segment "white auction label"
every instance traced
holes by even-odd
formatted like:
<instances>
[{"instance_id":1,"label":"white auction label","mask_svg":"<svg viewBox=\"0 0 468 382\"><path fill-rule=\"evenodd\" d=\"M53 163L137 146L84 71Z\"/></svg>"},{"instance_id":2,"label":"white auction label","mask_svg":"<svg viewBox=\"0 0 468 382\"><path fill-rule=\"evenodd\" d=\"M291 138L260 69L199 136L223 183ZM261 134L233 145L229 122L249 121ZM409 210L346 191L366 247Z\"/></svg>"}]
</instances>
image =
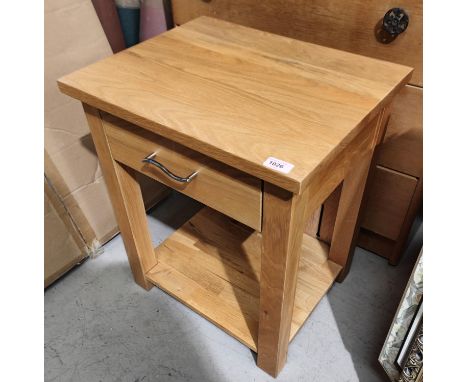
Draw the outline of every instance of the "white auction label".
<instances>
[{"instance_id":1,"label":"white auction label","mask_svg":"<svg viewBox=\"0 0 468 382\"><path fill-rule=\"evenodd\" d=\"M284 161L273 157L268 157L266 161L263 164L264 166L286 174L290 172L293 169L294 165L290 163Z\"/></svg>"}]
</instances>

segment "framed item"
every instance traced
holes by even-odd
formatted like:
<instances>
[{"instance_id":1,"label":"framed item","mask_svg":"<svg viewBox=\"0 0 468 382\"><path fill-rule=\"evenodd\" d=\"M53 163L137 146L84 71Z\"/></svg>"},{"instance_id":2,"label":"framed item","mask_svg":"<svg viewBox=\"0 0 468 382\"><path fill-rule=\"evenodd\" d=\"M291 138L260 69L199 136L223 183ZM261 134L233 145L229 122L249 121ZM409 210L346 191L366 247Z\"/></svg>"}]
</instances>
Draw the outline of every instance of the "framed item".
<instances>
[{"instance_id":1,"label":"framed item","mask_svg":"<svg viewBox=\"0 0 468 382\"><path fill-rule=\"evenodd\" d=\"M379 361L392 381L422 381L423 348L423 256L422 249L397 311L379 357Z\"/></svg>"}]
</instances>

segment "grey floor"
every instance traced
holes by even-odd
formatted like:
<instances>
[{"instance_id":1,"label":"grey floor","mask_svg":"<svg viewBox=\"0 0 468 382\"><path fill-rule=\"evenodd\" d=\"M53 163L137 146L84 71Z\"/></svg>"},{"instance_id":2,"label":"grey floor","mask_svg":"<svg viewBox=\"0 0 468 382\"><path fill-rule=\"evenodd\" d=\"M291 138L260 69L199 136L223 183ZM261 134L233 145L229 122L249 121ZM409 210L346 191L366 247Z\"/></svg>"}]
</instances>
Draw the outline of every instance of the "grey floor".
<instances>
[{"instance_id":1,"label":"grey floor","mask_svg":"<svg viewBox=\"0 0 468 382\"><path fill-rule=\"evenodd\" d=\"M201 317L156 288L146 292L135 284L131 275L121 237L117 236L104 247L104 253L78 267L45 291L45 381L127 381L131 382L152 381L197 381L204 382L241 381L270 381L275 380L256 367L254 355L250 350ZM358 248L348 277L343 284L336 284L318 306L289 347L288 362L276 381L302 381L335 382L358 381L369 382L388 381L378 363L377 358L422 243L422 225L420 221L413 228L412 239L400 264L396 267L389 266L384 259ZM201 207L182 195L174 194L150 213L149 222L155 244L159 243Z\"/></svg>"}]
</instances>

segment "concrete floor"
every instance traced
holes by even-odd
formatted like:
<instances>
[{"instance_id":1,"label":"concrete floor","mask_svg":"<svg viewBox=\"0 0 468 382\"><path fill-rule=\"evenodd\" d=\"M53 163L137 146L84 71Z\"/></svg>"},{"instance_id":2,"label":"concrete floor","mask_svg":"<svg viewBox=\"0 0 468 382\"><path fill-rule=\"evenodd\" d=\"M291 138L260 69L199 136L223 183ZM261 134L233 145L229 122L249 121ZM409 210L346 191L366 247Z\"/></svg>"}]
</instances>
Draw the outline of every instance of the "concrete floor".
<instances>
[{"instance_id":1,"label":"concrete floor","mask_svg":"<svg viewBox=\"0 0 468 382\"><path fill-rule=\"evenodd\" d=\"M245 381L274 381L256 366L254 355L249 349L157 288L147 292L136 285L132 278L121 237L117 236L104 247L104 253L78 267L45 291L45 381L105 381L198 381L202 382ZM413 229L413 238L400 264L396 267L389 266L384 259L358 248L348 277L343 284L336 284L318 306L290 345L287 364L276 381L344 382L349 381L375 382L388 380L377 361L379 353L422 243L422 226L420 221ZM201 207L182 195L174 194L150 213L149 222L155 244L159 243Z\"/></svg>"}]
</instances>

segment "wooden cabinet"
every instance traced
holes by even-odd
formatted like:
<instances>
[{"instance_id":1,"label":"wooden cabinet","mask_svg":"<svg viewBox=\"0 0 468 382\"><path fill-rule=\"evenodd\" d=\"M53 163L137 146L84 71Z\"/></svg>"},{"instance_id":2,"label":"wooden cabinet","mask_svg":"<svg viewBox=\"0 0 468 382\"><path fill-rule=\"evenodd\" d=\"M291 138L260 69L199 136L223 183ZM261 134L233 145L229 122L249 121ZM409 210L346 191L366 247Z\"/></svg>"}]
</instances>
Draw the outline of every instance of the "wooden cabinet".
<instances>
[{"instance_id":1,"label":"wooden cabinet","mask_svg":"<svg viewBox=\"0 0 468 382\"><path fill-rule=\"evenodd\" d=\"M235 2L227 0L172 0L174 23L180 25L202 15L214 17L273 33L363 55L410 66L415 69L409 85L404 88L395 99L392 112L383 143L378 147L375 158L374 177L368 185L368 204L363 213L359 245L389 259L392 264L397 263L408 236L411 226L422 200L422 101L423 94L422 57L422 0L385 1L306 0L275 0L271 1L239 0ZM341 188L338 188L325 203L318 223L318 234L323 241L330 242ZM396 7L404 9L409 20L406 30L395 38L391 38L383 31L382 20L387 11ZM317 225L310 223L308 230L312 231Z\"/></svg>"},{"instance_id":2,"label":"wooden cabinet","mask_svg":"<svg viewBox=\"0 0 468 382\"><path fill-rule=\"evenodd\" d=\"M384 140L379 149L377 155L376 162L380 165L417 178L422 178L423 172L423 137L422 114L423 92L422 88L411 86L405 86L395 99L390 119Z\"/></svg>"},{"instance_id":3,"label":"wooden cabinet","mask_svg":"<svg viewBox=\"0 0 468 382\"><path fill-rule=\"evenodd\" d=\"M397 240L399 235L400 229L405 219L408 206L411 202L418 182L417 178L383 167L379 166L375 169L374 177L370 187L366 211L362 221L361 227L393 240Z\"/></svg>"},{"instance_id":4,"label":"wooden cabinet","mask_svg":"<svg viewBox=\"0 0 468 382\"><path fill-rule=\"evenodd\" d=\"M422 149L422 88L406 86L395 99L392 112L384 140L376 150L374 173L367 187L368 200L362 216L361 230L358 240L358 245L364 248L387 258L392 265L398 263L402 251L406 242L413 221L421 205L422 199L423 170ZM327 243L331 241L341 189L339 186L323 205L320 222L316 225L319 237Z\"/></svg>"},{"instance_id":5,"label":"wooden cabinet","mask_svg":"<svg viewBox=\"0 0 468 382\"><path fill-rule=\"evenodd\" d=\"M368 187L368 203L364 213L358 245L387 258L391 264L397 264L406 243L413 221L421 206L423 185L423 149L422 106L423 91L420 87L406 86L395 99L391 116L384 140L376 152L374 177Z\"/></svg>"}]
</instances>

